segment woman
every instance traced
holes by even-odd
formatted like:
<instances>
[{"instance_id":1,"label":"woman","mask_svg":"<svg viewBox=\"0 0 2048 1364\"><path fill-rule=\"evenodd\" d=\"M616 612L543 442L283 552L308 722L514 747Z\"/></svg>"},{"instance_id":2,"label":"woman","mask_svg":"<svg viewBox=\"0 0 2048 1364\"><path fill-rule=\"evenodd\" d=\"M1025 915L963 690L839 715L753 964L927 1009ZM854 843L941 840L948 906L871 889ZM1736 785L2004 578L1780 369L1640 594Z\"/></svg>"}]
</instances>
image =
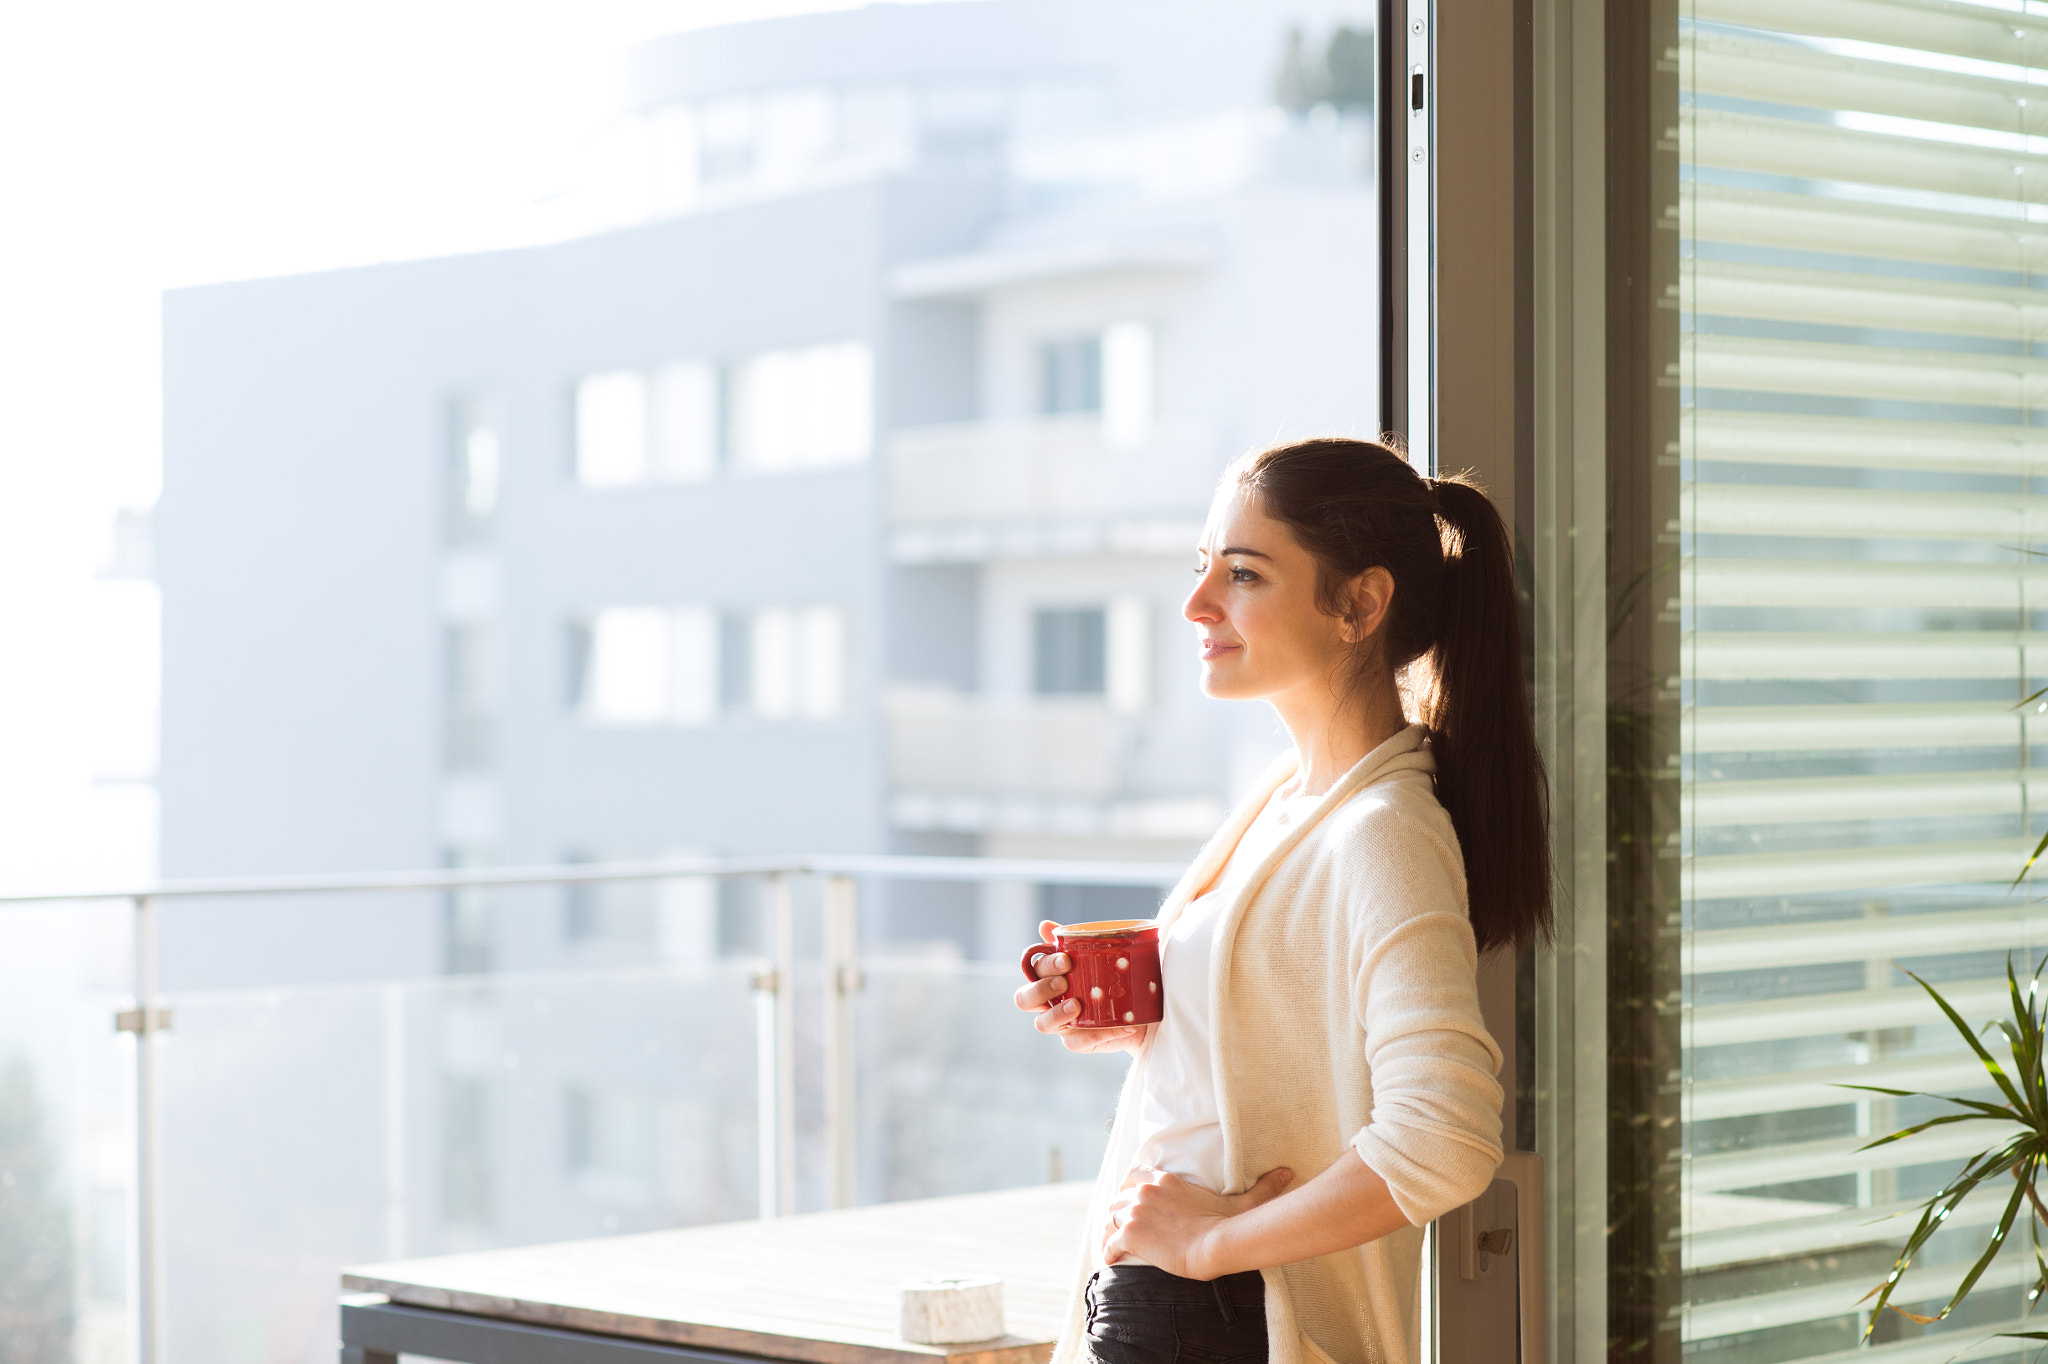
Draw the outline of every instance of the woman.
<instances>
[{"instance_id":1,"label":"woman","mask_svg":"<svg viewBox=\"0 0 2048 1364\"><path fill-rule=\"evenodd\" d=\"M1478 953L1549 931L1551 882L1543 778L1526 704L1508 534L1485 495L1464 478L1425 480L1384 444L1322 438L1263 451L1227 471L1197 551L1197 583L1183 613L1198 629L1206 694L1270 702L1294 744L1200 854L1160 911L1166 1017L1151 1027L1074 1030L1075 1004L1047 1007L1065 991L1065 954L1048 954L1016 1002L1073 1051L1124 1049L1134 1054L1090 1212L1086 1275L1053 1364L1160 1364L1416 1364L1420 1227L1483 1192L1500 1160L1500 1052L1483 1025L1474 983Z\"/></svg>"}]
</instances>

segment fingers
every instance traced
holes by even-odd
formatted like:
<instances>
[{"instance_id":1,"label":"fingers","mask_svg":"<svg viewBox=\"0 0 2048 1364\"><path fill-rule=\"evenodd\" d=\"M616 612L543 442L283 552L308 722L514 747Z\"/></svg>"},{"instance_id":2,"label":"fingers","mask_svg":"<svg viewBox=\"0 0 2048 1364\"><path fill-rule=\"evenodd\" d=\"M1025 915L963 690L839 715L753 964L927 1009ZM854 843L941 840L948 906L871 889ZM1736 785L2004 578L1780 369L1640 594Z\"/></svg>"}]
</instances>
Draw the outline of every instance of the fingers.
<instances>
[{"instance_id":1,"label":"fingers","mask_svg":"<svg viewBox=\"0 0 2048 1364\"><path fill-rule=\"evenodd\" d=\"M1079 1012L1079 1004L1075 1001L1070 1000L1041 1010L1034 1019L1034 1026L1038 1031L1048 1034L1065 1034L1071 1030Z\"/></svg>"},{"instance_id":2,"label":"fingers","mask_svg":"<svg viewBox=\"0 0 2048 1364\"><path fill-rule=\"evenodd\" d=\"M1067 985L1066 977L1056 975L1041 979L1018 989L1014 994L1018 1007L1031 1010L1042 1010L1066 991Z\"/></svg>"},{"instance_id":3,"label":"fingers","mask_svg":"<svg viewBox=\"0 0 2048 1364\"><path fill-rule=\"evenodd\" d=\"M1142 1031L1136 1028L1124 1028L1088 1029L1072 1027L1070 1014L1069 1021L1058 1029L1059 1033L1069 1050L1079 1053L1087 1053L1123 1049ZM1041 1031L1055 1031L1051 1027Z\"/></svg>"},{"instance_id":4,"label":"fingers","mask_svg":"<svg viewBox=\"0 0 2048 1364\"><path fill-rule=\"evenodd\" d=\"M1105 1264L1114 1263L1129 1252L1124 1239L1125 1225L1128 1219L1129 1198L1120 1195L1113 1199L1106 1210L1100 1244Z\"/></svg>"},{"instance_id":5,"label":"fingers","mask_svg":"<svg viewBox=\"0 0 2048 1364\"><path fill-rule=\"evenodd\" d=\"M1126 1190L1146 1184L1163 1182L1174 1177L1167 1172L1151 1166L1140 1163L1134 1164L1121 1187Z\"/></svg>"},{"instance_id":6,"label":"fingers","mask_svg":"<svg viewBox=\"0 0 2048 1364\"><path fill-rule=\"evenodd\" d=\"M1068 989L1068 982L1065 973L1071 966L1065 953L1052 953L1039 957L1034 965L1040 979L1019 989L1014 996L1017 1008L1032 1011L1042 1011Z\"/></svg>"},{"instance_id":7,"label":"fingers","mask_svg":"<svg viewBox=\"0 0 2048 1364\"><path fill-rule=\"evenodd\" d=\"M1055 921L1044 920L1039 923L1039 931L1042 941L1049 944L1056 942L1056 932L1058 925Z\"/></svg>"},{"instance_id":8,"label":"fingers","mask_svg":"<svg viewBox=\"0 0 2048 1364\"><path fill-rule=\"evenodd\" d=\"M1277 1197L1290 1185L1294 1178L1294 1171L1285 1167L1278 1167L1261 1176L1241 1197L1251 1206L1256 1206Z\"/></svg>"}]
</instances>

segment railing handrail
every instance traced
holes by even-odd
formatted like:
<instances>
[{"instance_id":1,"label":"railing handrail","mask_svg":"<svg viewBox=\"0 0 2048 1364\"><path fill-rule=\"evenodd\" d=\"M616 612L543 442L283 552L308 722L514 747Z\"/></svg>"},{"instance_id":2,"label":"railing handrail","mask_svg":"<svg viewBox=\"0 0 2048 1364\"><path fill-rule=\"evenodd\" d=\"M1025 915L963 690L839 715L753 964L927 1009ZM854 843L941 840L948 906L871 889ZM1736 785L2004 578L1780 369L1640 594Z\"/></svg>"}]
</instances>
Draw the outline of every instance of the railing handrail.
<instances>
[{"instance_id":1,"label":"railing handrail","mask_svg":"<svg viewBox=\"0 0 2048 1364\"><path fill-rule=\"evenodd\" d=\"M329 873L268 877L197 879L105 888L0 893L0 904L191 899L265 895L423 891L660 880L688 877L749 877L775 875L807 875L973 883L1014 882L1108 886L1172 886L1185 869L1181 864L1114 861L923 856L884 854L807 854L741 857L690 857L633 861L359 873Z\"/></svg>"}]
</instances>

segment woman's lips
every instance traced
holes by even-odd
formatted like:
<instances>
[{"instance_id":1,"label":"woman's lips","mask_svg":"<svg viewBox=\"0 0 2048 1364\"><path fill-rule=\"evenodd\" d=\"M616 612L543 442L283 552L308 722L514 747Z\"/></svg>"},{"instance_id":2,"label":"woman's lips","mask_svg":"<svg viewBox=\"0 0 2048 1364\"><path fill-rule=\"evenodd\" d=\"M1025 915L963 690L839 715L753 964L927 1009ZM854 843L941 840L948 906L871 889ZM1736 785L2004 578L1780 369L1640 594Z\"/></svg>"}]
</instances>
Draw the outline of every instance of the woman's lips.
<instances>
[{"instance_id":1,"label":"woman's lips","mask_svg":"<svg viewBox=\"0 0 2048 1364\"><path fill-rule=\"evenodd\" d=\"M1215 660L1237 650L1241 645L1206 639L1200 642L1200 656L1205 661Z\"/></svg>"}]
</instances>

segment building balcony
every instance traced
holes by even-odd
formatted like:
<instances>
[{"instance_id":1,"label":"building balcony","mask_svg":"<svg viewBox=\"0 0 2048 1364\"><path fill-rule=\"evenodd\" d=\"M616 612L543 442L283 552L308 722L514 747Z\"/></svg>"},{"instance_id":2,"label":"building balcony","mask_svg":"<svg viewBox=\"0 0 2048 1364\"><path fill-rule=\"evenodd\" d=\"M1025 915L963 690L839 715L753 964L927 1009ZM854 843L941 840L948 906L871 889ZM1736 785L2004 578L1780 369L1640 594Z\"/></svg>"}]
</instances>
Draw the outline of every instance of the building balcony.
<instances>
[{"instance_id":1,"label":"building balcony","mask_svg":"<svg viewBox=\"0 0 2048 1364\"><path fill-rule=\"evenodd\" d=\"M1101 696L989 697L938 689L898 689L887 698L892 823L903 829L955 832L1198 840L1212 833L1224 812L1212 796L1136 794L1132 789L1130 757L1157 719L1120 712Z\"/></svg>"},{"instance_id":2,"label":"building balcony","mask_svg":"<svg viewBox=\"0 0 2048 1364\"><path fill-rule=\"evenodd\" d=\"M1195 540L1223 462L1221 441L1207 424L1159 419L1131 431L1087 413L914 427L896 431L887 445L891 553L898 562L976 561L989 558L1108 553L1176 553Z\"/></svg>"}]
</instances>

